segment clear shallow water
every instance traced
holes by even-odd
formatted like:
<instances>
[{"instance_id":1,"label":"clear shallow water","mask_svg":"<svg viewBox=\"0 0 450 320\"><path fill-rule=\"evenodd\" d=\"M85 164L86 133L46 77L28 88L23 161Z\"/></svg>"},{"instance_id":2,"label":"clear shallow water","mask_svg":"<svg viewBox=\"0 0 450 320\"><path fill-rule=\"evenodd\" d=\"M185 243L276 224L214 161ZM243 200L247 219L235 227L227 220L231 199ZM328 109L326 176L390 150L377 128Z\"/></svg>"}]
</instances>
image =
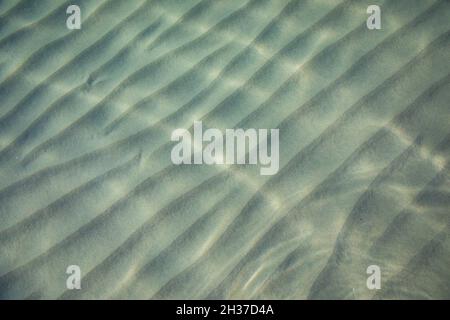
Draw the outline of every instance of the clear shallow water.
<instances>
[{"instance_id":1,"label":"clear shallow water","mask_svg":"<svg viewBox=\"0 0 450 320\"><path fill-rule=\"evenodd\" d=\"M366 28L366 8L372 1L76 1L82 11L82 30L68 30L65 26L67 1L0 1L0 298L139 298L182 298L363 299L450 298L449 180L450 8L449 1L377 1L382 9L382 30L370 31ZM173 166L170 160L170 133L176 128L190 128L195 119L212 128L280 128L280 170L275 176L261 176L256 166ZM82 269L82 290L66 290L66 267L75 263ZM382 290L368 291L366 267L375 264L382 269Z\"/></svg>"}]
</instances>

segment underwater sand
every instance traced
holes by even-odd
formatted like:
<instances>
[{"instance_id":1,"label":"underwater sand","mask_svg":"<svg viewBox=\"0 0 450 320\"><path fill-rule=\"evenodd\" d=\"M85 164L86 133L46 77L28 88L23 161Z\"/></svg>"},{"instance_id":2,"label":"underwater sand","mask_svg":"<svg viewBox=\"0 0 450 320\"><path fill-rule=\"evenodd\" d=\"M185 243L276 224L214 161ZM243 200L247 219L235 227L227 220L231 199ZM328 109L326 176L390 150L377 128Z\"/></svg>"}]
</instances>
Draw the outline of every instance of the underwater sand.
<instances>
[{"instance_id":1,"label":"underwater sand","mask_svg":"<svg viewBox=\"0 0 450 320\"><path fill-rule=\"evenodd\" d=\"M450 2L429 0L363 1L308 0L194 0L80 0L76 1L34 0L2 0L0 10L0 299L450 299ZM257 165L172 165L170 133L177 128L190 128L196 119L211 128L278 128L280 133L280 170L274 176L261 176ZM373 3L382 6L382 30L368 30L366 8ZM71 3L81 6L82 29L66 29L66 9ZM77 264L82 271L81 290L66 289L66 267ZM366 285L368 265L381 267L381 290L369 290Z\"/></svg>"}]
</instances>

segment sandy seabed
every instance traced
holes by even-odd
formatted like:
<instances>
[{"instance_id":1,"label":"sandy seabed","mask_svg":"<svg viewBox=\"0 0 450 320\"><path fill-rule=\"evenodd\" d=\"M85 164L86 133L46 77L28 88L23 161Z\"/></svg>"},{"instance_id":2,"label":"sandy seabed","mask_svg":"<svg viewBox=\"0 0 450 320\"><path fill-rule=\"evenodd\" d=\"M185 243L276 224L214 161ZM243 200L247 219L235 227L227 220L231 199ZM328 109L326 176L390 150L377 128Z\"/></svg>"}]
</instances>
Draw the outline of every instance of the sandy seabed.
<instances>
[{"instance_id":1,"label":"sandy seabed","mask_svg":"<svg viewBox=\"0 0 450 320\"><path fill-rule=\"evenodd\" d=\"M151 0L81 0L68 2L51 0L2 0L0 10L0 299L214 299L450 299L450 106L450 2L430 0L376 1L382 11L382 30L366 29L367 9L374 1L296 0ZM169 137L174 128L190 128L196 119L211 128L279 128L280 140L280 169L274 176L261 176L257 165L215 166L173 165L169 158L173 143ZM75 3L81 8L82 29L68 30L66 8ZM82 272L81 290L67 290L67 266L78 265ZM381 290L368 290L366 268L372 264L381 268Z\"/></svg>"}]
</instances>

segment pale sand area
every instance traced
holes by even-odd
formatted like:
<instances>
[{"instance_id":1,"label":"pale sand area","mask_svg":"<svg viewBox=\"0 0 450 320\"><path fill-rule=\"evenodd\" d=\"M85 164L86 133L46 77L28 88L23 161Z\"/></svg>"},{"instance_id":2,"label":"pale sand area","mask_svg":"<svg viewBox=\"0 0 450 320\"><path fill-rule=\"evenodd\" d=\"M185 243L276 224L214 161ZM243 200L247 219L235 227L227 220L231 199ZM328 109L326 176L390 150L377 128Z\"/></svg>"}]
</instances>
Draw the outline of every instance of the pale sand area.
<instances>
[{"instance_id":1,"label":"pale sand area","mask_svg":"<svg viewBox=\"0 0 450 320\"><path fill-rule=\"evenodd\" d=\"M382 30L368 31L366 10L374 1L298 0L194 0L87 0L83 1L27 0L2 0L0 10L0 299L129 299L233 299L450 299L450 106L450 2L429 0L376 1L382 8ZM274 176L260 176L258 166L243 165L221 166L195 165L176 166L171 163L171 132L176 128L191 128L195 119L212 128L280 128L280 171ZM74 264L82 268L82 290L66 290L66 267ZM82 9L82 30L66 29L66 7L77 3ZM377 264L382 270L381 290L368 290L366 267Z\"/></svg>"}]
</instances>

